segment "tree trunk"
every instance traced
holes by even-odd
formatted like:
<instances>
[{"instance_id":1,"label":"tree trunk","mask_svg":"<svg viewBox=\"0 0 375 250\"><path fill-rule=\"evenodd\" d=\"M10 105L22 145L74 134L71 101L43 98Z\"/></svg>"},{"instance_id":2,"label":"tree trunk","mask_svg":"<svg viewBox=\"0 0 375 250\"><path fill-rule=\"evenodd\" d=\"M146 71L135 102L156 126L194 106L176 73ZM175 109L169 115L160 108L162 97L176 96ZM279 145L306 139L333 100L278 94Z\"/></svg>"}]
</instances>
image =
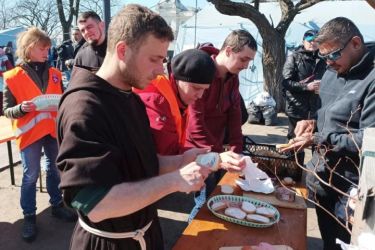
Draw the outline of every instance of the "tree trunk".
<instances>
[{"instance_id":1,"label":"tree trunk","mask_svg":"<svg viewBox=\"0 0 375 250\"><path fill-rule=\"evenodd\" d=\"M63 41L69 40L70 38L70 25L68 23L64 23L64 26L62 26L63 36Z\"/></svg>"},{"instance_id":2,"label":"tree trunk","mask_svg":"<svg viewBox=\"0 0 375 250\"><path fill-rule=\"evenodd\" d=\"M263 56L262 60L263 64L264 90L269 92L271 96L275 99L277 105L276 107L278 112L283 111L285 106L285 101L282 95L282 89L281 82L283 78L282 73L283 66L285 62L285 40L276 32L272 34L268 34L263 36Z\"/></svg>"}]
</instances>

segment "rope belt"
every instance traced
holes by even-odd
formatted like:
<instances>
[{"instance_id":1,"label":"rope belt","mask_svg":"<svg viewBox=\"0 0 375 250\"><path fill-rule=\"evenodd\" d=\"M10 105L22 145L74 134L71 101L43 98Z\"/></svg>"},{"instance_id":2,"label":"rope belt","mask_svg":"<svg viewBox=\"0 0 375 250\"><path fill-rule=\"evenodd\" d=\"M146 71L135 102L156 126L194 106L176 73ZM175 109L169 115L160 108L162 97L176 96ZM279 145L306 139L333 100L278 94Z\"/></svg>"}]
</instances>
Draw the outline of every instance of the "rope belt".
<instances>
[{"instance_id":1,"label":"rope belt","mask_svg":"<svg viewBox=\"0 0 375 250\"><path fill-rule=\"evenodd\" d=\"M152 223L152 221L151 221L144 227L133 232L120 233L108 232L93 228L88 225L80 218L78 219L79 223L82 228L94 235L107 238L116 239L133 238L133 239L138 241L140 244L142 250L146 250L146 243L144 239L144 235L147 230L148 230Z\"/></svg>"}]
</instances>

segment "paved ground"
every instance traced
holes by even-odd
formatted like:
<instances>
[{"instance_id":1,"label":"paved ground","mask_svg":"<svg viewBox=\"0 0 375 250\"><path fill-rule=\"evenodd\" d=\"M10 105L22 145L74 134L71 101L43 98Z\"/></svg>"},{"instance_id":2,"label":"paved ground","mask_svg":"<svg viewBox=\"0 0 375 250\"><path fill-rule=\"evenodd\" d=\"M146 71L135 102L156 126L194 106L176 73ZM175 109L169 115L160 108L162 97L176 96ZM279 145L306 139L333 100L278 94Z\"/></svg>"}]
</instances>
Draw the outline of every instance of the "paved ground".
<instances>
[{"instance_id":1,"label":"paved ground","mask_svg":"<svg viewBox=\"0 0 375 250\"><path fill-rule=\"evenodd\" d=\"M22 212L19 206L19 198L20 186L22 175L22 169L20 165L15 168L16 176L16 186L10 186L10 179L9 170L2 168L8 164L8 158L6 144L0 144L0 246L0 250L65 250L69 248L70 235L74 227L72 223L63 223L50 216L50 209L48 203L48 195L45 189L41 192L37 191L37 218L39 233L37 240L31 244L26 243L21 240L20 233L22 225ZM193 205L192 195L176 194L170 197L166 197L160 204L159 215L161 218L165 239L165 248L170 250L187 224L188 215ZM279 114L277 125L268 127L264 126L247 124L243 126L243 133L251 136L253 140L259 143L283 143L287 132L285 116ZM317 227L315 213L313 208L308 208L308 215L307 231L308 241L308 250L317 250L322 249L319 231ZM15 145L13 145L14 151L14 158L17 162L19 158ZM310 158L307 154L306 159Z\"/></svg>"}]
</instances>

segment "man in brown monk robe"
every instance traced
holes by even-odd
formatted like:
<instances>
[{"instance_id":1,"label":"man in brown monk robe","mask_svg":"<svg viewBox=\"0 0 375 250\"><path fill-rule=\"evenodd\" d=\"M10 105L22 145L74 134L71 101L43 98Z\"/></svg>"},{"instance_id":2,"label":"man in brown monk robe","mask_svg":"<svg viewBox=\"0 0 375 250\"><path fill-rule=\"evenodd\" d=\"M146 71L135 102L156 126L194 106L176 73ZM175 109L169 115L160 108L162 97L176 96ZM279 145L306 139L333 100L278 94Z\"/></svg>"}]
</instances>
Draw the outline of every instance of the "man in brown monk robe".
<instances>
[{"instance_id":1,"label":"man in brown monk robe","mask_svg":"<svg viewBox=\"0 0 375 250\"><path fill-rule=\"evenodd\" d=\"M204 180L209 173L208 168L199 166L193 160L205 149L193 149L177 156L158 156L154 145L145 107L140 98L131 91L133 87L143 89L159 74L163 73L163 60L167 53L169 42L173 40L172 30L161 17L148 9L139 5L129 4L113 17L109 27L107 52L103 64L96 74L79 67L73 73L69 89L62 98L59 109L58 124L58 141L60 146L57 164L62 173L61 187L64 193L64 199L67 204L77 210L80 218L72 236L71 249L163 249L163 242L155 202L161 198L173 192L190 192L199 190L204 184ZM235 167L244 165L243 160L231 158L227 163Z\"/></svg>"}]
</instances>

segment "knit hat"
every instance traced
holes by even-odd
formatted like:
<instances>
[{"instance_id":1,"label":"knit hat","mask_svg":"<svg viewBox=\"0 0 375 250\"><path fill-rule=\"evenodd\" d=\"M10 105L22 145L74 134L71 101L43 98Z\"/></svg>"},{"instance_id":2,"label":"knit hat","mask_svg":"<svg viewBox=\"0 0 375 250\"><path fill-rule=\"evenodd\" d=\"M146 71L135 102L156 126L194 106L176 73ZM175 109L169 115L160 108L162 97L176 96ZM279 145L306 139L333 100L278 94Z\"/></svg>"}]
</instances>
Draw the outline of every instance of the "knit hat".
<instances>
[{"instance_id":1,"label":"knit hat","mask_svg":"<svg viewBox=\"0 0 375 250\"><path fill-rule=\"evenodd\" d=\"M198 49L190 49L180 53L173 58L171 64L172 68L172 72L175 79L198 84L210 84L214 77L216 71L216 67L214 62L212 58L205 52Z\"/></svg>"}]
</instances>

